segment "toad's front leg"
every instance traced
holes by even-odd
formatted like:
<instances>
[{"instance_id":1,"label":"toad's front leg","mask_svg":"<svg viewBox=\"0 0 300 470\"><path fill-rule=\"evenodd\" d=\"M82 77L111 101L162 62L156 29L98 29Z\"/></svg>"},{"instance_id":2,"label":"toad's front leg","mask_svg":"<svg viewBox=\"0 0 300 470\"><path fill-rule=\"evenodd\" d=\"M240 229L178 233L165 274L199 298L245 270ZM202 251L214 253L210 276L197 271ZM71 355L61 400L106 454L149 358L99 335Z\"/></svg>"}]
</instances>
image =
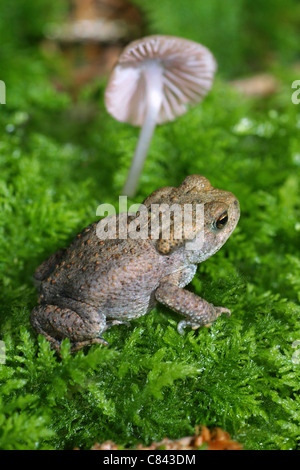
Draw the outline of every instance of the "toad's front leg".
<instances>
[{"instance_id":1,"label":"toad's front leg","mask_svg":"<svg viewBox=\"0 0 300 470\"><path fill-rule=\"evenodd\" d=\"M184 328L188 326L194 329L211 324L214 321L224 312L229 317L231 313L227 308L220 307L216 307L191 292L177 286L165 280L157 289L155 294L158 301L173 310L187 317L187 319L179 322L177 327L180 334L183 334Z\"/></svg>"}]
</instances>

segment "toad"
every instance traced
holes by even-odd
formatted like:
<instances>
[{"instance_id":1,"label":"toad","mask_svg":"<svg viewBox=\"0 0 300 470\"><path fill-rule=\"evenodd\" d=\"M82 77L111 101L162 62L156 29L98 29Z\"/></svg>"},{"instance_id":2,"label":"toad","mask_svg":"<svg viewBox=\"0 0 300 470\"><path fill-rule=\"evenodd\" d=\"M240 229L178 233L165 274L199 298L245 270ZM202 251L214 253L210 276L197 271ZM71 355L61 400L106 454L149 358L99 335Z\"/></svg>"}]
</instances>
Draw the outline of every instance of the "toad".
<instances>
[{"instance_id":1,"label":"toad","mask_svg":"<svg viewBox=\"0 0 300 470\"><path fill-rule=\"evenodd\" d=\"M189 327L194 329L210 324L222 314L231 315L227 308L215 306L184 288L194 277L198 264L206 260L220 249L234 231L240 216L239 202L232 193L214 188L205 177L198 175L190 175L177 187L163 187L153 192L143 203L151 216L152 207L168 207L175 204L177 208L191 207L192 221L191 228L181 227L180 218L170 217L169 232L167 238L161 226L156 238L149 229L148 237L120 237L101 239L97 231L98 221L92 224L79 233L67 249L61 249L52 255L37 268L34 277L39 290L39 304L31 312L31 324L38 333L44 335L58 352L63 338L69 338L73 351L94 343L108 344L102 337L103 333L114 325L125 323L148 313L158 302L179 313L185 318L178 323L178 333L183 334L184 328ZM202 223L197 225L193 217L198 207L203 209ZM138 216L127 214L127 224L136 221ZM116 215L117 223L121 215Z\"/></svg>"}]
</instances>

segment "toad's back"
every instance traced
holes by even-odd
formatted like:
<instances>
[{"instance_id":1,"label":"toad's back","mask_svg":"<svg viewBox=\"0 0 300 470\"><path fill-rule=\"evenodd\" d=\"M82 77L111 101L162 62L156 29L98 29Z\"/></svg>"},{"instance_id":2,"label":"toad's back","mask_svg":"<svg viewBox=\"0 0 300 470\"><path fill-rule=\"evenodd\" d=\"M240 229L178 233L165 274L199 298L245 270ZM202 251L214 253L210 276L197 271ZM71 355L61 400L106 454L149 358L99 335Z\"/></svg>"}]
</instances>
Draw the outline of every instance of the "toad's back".
<instances>
[{"instance_id":1,"label":"toad's back","mask_svg":"<svg viewBox=\"0 0 300 470\"><path fill-rule=\"evenodd\" d=\"M114 239L100 240L97 236L96 229L97 223L94 223L78 234L69 247L59 253L59 259L52 260L47 267L42 265L36 273L36 279L43 277L40 288L43 302L54 303L57 296L78 300L101 309L107 316L112 318L116 316L125 315L130 318L138 316L152 307L152 294L157 287L164 274L167 264L167 257L163 258L156 250L154 244L149 240ZM130 305L134 301L134 307L130 312Z\"/></svg>"}]
</instances>

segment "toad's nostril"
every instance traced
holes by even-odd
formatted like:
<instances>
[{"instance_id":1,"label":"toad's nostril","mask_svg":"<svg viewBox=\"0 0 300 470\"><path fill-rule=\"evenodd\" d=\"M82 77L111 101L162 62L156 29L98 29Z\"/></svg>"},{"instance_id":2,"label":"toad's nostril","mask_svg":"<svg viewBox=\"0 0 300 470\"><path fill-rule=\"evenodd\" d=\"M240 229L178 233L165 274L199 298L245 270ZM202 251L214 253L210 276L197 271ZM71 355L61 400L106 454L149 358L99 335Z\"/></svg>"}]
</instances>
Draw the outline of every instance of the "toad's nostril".
<instances>
[{"instance_id":1,"label":"toad's nostril","mask_svg":"<svg viewBox=\"0 0 300 470\"><path fill-rule=\"evenodd\" d=\"M235 206L239 206L237 205L239 204L237 200L234 201Z\"/></svg>"}]
</instances>

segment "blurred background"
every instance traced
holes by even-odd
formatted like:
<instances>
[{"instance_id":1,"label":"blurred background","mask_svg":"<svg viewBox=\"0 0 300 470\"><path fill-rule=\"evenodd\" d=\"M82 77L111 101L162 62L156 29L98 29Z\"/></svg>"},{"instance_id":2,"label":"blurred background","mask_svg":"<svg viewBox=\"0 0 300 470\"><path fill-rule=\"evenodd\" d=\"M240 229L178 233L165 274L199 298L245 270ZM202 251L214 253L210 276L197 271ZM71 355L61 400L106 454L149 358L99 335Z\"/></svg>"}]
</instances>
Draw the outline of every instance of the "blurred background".
<instances>
[{"instance_id":1,"label":"blurred background","mask_svg":"<svg viewBox=\"0 0 300 470\"><path fill-rule=\"evenodd\" d=\"M121 50L130 40L149 34L164 34L180 36L202 43L212 50L219 64L219 75L228 79L234 79L268 70L279 64L283 66L292 64L296 66L299 59L300 27L300 5L298 0L210 0L209 2L200 0L106 0L62 0L55 2L48 0L17 0L12 3L0 0L0 36L1 40L0 59L0 79L10 81L14 72L28 71L28 66L23 66L27 59L36 62L43 60L51 67L52 76L57 89L67 89L75 93L86 83L110 71ZM32 63L30 67L33 74L38 64Z\"/></svg>"}]
</instances>

